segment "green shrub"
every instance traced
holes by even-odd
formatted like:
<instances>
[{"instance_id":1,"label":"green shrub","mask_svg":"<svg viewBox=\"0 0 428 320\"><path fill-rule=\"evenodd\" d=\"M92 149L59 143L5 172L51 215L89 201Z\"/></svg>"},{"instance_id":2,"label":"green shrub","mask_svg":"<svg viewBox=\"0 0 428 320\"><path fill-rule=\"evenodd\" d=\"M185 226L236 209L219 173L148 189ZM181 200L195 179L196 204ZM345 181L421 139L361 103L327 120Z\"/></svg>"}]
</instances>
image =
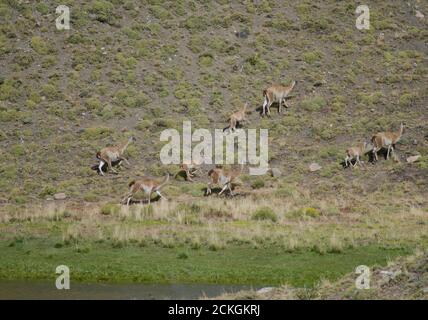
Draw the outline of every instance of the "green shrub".
<instances>
[{"instance_id":1,"label":"green shrub","mask_svg":"<svg viewBox=\"0 0 428 320\"><path fill-rule=\"evenodd\" d=\"M49 53L50 51L49 45L48 44L44 39L39 36L35 36L31 38L31 46L37 53L41 55L45 55Z\"/></svg>"},{"instance_id":2,"label":"green shrub","mask_svg":"<svg viewBox=\"0 0 428 320\"><path fill-rule=\"evenodd\" d=\"M104 23L112 23L113 19L113 18L114 5L107 1L100 0L96 1L92 1L88 11L96 16L96 20L97 20Z\"/></svg>"},{"instance_id":3,"label":"green shrub","mask_svg":"<svg viewBox=\"0 0 428 320\"><path fill-rule=\"evenodd\" d=\"M301 107L306 110L309 111L319 111L327 105L327 103L323 97L317 96L315 97L303 100L301 103Z\"/></svg>"},{"instance_id":4,"label":"green shrub","mask_svg":"<svg viewBox=\"0 0 428 320\"><path fill-rule=\"evenodd\" d=\"M264 207L257 209L252 215L252 219L255 220L271 220L272 222L276 222L277 220L277 216L275 212L269 207Z\"/></svg>"},{"instance_id":5,"label":"green shrub","mask_svg":"<svg viewBox=\"0 0 428 320\"><path fill-rule=\"evenodd\" d=\"M259 189L264 187L265 185L265 183L263 179L261 178L259 178L255 180L251 183L251 187L254 189Z\"/></svg>"},{"instance_id":6,"label":"green shrub","mask_svg":"<svg viewBox=\"0 0 428 320\"><path fill-rule=\"evenodd\" d=\"M311 64L315 63L317 61L321 60L322 56L322 53L318 51L309 51L311 52L306 52L303 54L303 58L306 63Z\"/></svg>"},{"instance_id":7,"label":"green shrub","mask_svg":"<svg viewBox=\"0 0 428 320\"><path fill-rule=\"evenodd\" d=\"M106 215L116 215L118 214L120 210L120 206L118 204L112 203L106 203L108 204L104 204L101 208L101 214Z\"/></svg>"}]
</instances>

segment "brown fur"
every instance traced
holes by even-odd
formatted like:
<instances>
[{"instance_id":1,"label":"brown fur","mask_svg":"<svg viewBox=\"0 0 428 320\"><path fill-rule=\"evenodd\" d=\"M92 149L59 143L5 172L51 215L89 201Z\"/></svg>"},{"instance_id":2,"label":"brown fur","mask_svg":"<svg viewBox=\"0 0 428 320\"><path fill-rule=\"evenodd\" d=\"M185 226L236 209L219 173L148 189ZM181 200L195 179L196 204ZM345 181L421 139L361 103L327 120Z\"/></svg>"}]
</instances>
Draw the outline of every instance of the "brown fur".
<instances>
[{"instance_id":1,"label":"brown fur","mask_svg":"<svg viewBox=\"0 0 428 320\"><path fill-rule=\"evenodd\" d=\"M198 167L199 165L192 161L190 164L186 164L184 163L180 165L180 171L176 173L176 177L179 173L184 171L186 174L186 180L189 181L193 181L192 179L195 175L196 172L200 171L199 167Z\"/></svg>"},{"instance_id":2,"label":"brown fur","mask_svg":"<svg viewBox=\"0 0 428 320\"><path fill-rule=\"evenodd\" d=\"M234 195L232 191L232 185L240 175L244 169L242 164L240 170L226 170L222 168L217 167L212 169L208 172L208 176L210 180L207 186L206 196L212 193L211 187L216 184L223 188L222 189L219 194L220 196L227 188L232 196Z\"/></svg>"},{"instance_id":3,"label":"brown fur","mask_svg":"<svg viewBox=\"0 0 428 320\"><path fill-rule=\"evenodd\" d=\"M346 150L345 165L348 166L348 161L350 165L352 165L351 160L355 158L356 160L355 164L351 167L355 167L357 164L358 163L361 167L362 165L360 158L365 152L365 151L367 144L366 142L363 142L354 147L352 147Z\"/></svg>"},{"instance_id":4,"label":"brown fur","mask_svg":"<svg viewBox=\"0 0 428 320\"><path fill-rule=\"evenodd\" d=\"M241 124L246 121L246 114L248 106L248 105L249 104L245 103L242 109L232 114L229 119L229 127L227 127L222 131L224 131L229 128L229 132L234 132L236 131L236 127L239 122Z\"/></svg>"},{"instance_id":5,"label":"brown fur","mask_svg":"<svg viewBox=\"0 0 428 320\"><path fill-rule=\"evenodd\" d=\"M404 125L402 122L400 125L400 129L396 132L381 132L376 134L372 136L371 141L373 144L373 153L376 160L378 160L377 152L381 149L383 148L387 148L388 150L387 155L387 159L389 159L389 156L390 152L394 152L395 146L396 143L401 139L404 129Z\"/></svg>"},{"instance_id":6,"label":"brown fur","mask_svg":"<svg viewBox=\"0 0 428 320\"><path fill-rule=\"evenodd\" d=\"M130 137L127 142L113 146L104 148L96 153L96 157L100 160L99 170L102 175L104 175L102 170L103 162L108 165L108 169L115 173L117 173L112 166L112 162L116 161L120 161L119 164L124 161L129 165L128 160L124 157L124 153L126 149L132 141L136 141L134 137Z\"/></svg>"},{"instance_id":7,"label":"brown fur","mask_svg":"<svg viewBox=\"0 0 428 320\"><path fill-rule=\"evenodd\" d=\"M140 180L135 181L135 180L131 181L129 184L130 189L128 194L123 198L122 203L129 205L130 202L135 193L141 190L141 191L145 192L148 196L148 205L151 201L151 196L153 192L157 193L160 197L166 199L160 192L161 188L167 184L169 180L169 175L168 173L164 180L161 182L152 178L146 177Z\"/></svg>"},{"instance_id":8,"label":"brown fur","mask_svg":"<svg viewBox=\"0 0 428 320\"><path fill-rule=\"evenodd\" d=\"M267 110L267 114L270 115L270 107L274 102L278 102L279 105L278 110L279 113L282 113L282 102L288 109L285 99L293 89L297 81L293 81L290 85L286 86L278 85L273 85L263 91L263 95L265 99L263 104L263 108L262 115L265 115Z\"/></svg>"}]
</instances>

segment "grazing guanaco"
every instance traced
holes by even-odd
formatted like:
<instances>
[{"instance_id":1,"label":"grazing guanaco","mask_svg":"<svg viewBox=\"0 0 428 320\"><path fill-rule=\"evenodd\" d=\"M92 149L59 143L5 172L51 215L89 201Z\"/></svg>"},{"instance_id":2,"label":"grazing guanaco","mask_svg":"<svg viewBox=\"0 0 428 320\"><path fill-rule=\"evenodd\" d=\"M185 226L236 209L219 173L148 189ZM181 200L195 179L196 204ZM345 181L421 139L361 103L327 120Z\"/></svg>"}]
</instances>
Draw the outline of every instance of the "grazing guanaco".
<instances>
[{"instance_id":1,"label":"grazing guanaco","mask_svg":"<svg viewBox=\"0 0 428 320\"><path fill-rule=\"evenodd\" d=\"M367 142L363 142L354 147L352 147L346 150L345 165L348 166L348 161L353 168L357 165L357 162L361 167L362 165L360 158L364 154L367 146ZM354 165L353 166L351 160L353 160L353 159L357 159Z\"/></svg>"},{"instance_id":2,"label":"grazing guanaco","mask_svg":"<svg viewBox=\"0 0 428 320\"><path fill-rule=\"evenodd\" d=\"M263 107L262 115L266 115L266 110L268 115L270 115L270 106L275 102L279 102L278 112L282 114L282 101L288 109L285 99L288 95L293 89L297 81L293 81L290 85L286 86L278 85L273 85L263 91L264 100Z\"/></svg>"},{"instance_id":3,"label":"grazing guanaco","mask_svg":"<svg viewBox=\"0 0 428 320\"><path fill-rule=\"evenodd\" d=\"M404 124L402 122L400 125L400 129L396 132L381 132L376 134L372 136L371 141L373 144L373 153L376 160L377 161L378 159L377 152L383 148L387 148L387 159L389 159L389 155L391 151L394 152L395 144L401 139L403 132L404 128Z\"/></svg>"},{"instance_id":4,"label":"grazing guanaco","mask_svg":"<svg viewBox=\"0 0 428 320\"><path fill-rule=\"evenodd\" d=\"M190 164L188 164L184 163L180 165L180 170L175 176L175 177L180 173L184 171L186 175L186 180L189 181L193 181L192 179L195 175L196 172L200 171L199 165L192 161Z\"/></svg>"},{"instance_id":5,"label":"grazing guanaco","mask_svg":"<svg viewBox=\"0 0 428 320\"><path fill-rule=\"evenodd\" d=\"M140 180L134 180L129 183L130 190L128 194L123 198L122 203L129 204L134 194L141 190L148 196L148 205L151 201L151 196L154 192L162 198L167 200L160 192L161 188L167 184L169 180L169 172L165 178L162 182L160 182L152 178L146 177Z\"/></svg>"},{"instance_id":6,"label":"grazing guanaco","mask_svg":"<svg viewBox=\"0 0 428 320\"><path fill-rule=\"evenodd\" d=\"M248 105L248 103L245 103L242 109L232 114L229 119L229 126L223 129L223 132L229 129L229 132L235 132L238 124L241 124L246 121L246 116Z\"/></svg>"},{"instance_id":7,"label":"grazing guanaco","mask_svg":"<svg viewBox=\"0 0 428 320\"><path fill-rule=\"evenodd\" d=\"M206 196L212 193L211 186L215 184L221 185L222 189L218 195L221 195L227 188L229 191L231 196L234 196L232 189L232 184L239 176L243 170L243 164L241 164L241 170L226 170L223 168L218 166L212 169L208 172L208 176L210 180L207 186Z\"/></svg>"},{"instance_id":8,"label":"grazing guanaco","mask_svg":"<svg viewBox=\"0 0 428 320\"><path fill-rule=\"evenodd\" d=\"M128 161L123 155L126 149L132 141L137 141L132 135L126 142L121 144L109 147L104 148L96 154L96 158L100 160L99 166L99 170L102 175L104 175L102 168L105 163L108 165L108 169L115 173L118 172L112 168L112 162L119 161L125 161L129 165Z\"/></svg>"}]
</instances>

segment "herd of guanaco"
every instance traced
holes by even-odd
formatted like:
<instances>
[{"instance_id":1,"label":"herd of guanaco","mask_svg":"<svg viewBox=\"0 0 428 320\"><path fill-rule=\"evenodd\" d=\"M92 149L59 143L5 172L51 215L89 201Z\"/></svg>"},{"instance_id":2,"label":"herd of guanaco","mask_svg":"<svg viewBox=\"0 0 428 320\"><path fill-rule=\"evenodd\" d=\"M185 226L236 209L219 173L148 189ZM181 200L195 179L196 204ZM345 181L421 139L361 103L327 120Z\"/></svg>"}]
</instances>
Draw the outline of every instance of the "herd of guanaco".
<instances>
[{"instance_id":1,"label":"herd of guanaco","mask_svg":"<svg viewBox=\"0 0 428 320\"><path fill-rule=\"evenodd\" d=\"M389 131L385 132L380 132L373 135L371 139L371 144L369 149L369 144L365 141L357 145L346 150L345 166L350 166L353 168L358 164L362 167L362 163L360 160L361 156L365 154L371 150L373 154L374 159L378 162L378 152L382 149L387 149L387 153L386 158L388 160L391 153L394 153L396 143L400 140L403 134L405 124L401 123L398 132L392 132ZM355 159L354 166L351 161Z\"/></svg>"},{"instance_id":2,"label":"herd of guanaco","mask_svg":"<svg viewBox=\"0 0 428 320\"><path fill-rule=\"evenodd\" d=\"M209 183L207 184L206 195L212 194L212 185L217 185L221 187L220 195L228 189L230 196L233 196L232 185L242 173L244 168L242 163L239 170L233 169L228 170L218 165L208 172ZM122 203L129 205L134 195L139 191L143 191L148 197L148 203L150 204L152 194L155 193L162 199L166 199L161 193L161 188L167 184L171 175L168 173L162 182L156 179L146 177L129 183L129 193L123 198ZM129 165L128 160L124 157L124 153L131 142L136 141L134 137L130 137L127 141L121 144L104 148L96 153L96 157L99 161L98 170L101 175L104 175L103 170L105 163L109 171L117 173L113 168L112 163L116 163L120 166L123 160ZM270 115L270 107L274 102L278 103L278 113L282 114L282 103L288 108L285 100L296 85L296 81L292 81L290 85L286 86L278 85L273 85L262 91L264 99L261 116ZM395 146L402 136L405 124L401 123L400 128L397 132L379 132L372 136L371 141L371 150L375 159L378 160L378 152L383 148L387 149L387 160L391 152L394 152ZM356 146L346 149L345 166L354 168L358 164L362 167L361 157L368 152L368 143L365 141ZM223 131L228 130L228 134L236 132L237 128L246 121L246 115L248 111L248 105L246 102L240 110L232 113L228 120L229 124ZM180 173L184 173L186 181L193 181L192 179L200 169L198 163L192 162L182 164L175 177ZM354 164L351 163L355 160Z\"/></svg>"}]
</instances>

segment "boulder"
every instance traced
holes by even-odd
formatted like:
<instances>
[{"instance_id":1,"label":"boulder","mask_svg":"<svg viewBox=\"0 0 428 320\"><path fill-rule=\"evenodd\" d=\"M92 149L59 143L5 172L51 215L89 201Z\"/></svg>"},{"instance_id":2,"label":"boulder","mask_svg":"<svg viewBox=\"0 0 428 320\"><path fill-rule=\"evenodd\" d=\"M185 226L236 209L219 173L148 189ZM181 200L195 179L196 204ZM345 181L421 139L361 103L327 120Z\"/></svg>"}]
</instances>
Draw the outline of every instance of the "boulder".
<instances>
[{"instance_id":1,"label":"boulder","mask_svg":"<svg viewBox=\"0 0 428 320\"><path fill-rule=\"evenodd\" d=\"M413 163L419 160L421 156L422 155L414 155L416 156L411 156L406 159L407 162L409 163Z\"/></svg>"},{"instance_id":2,"label":"boulder","mask_svg":"<svg viewBox=\"0 0 428 320\"><path fill-rule=\"evenodd\" d=\"M271 173L272 177L275 177L276 178L281 176L282 174L282 172L277 168L271 168Z\"/></svg>"},{"instance_id":3,"label":"boulder","mask_svg":"<svg viewBox=\"0 0 428 320\"><path fill-rule=\"evenodd\" d=\"M57 194L53 194L55 195L53 196L55 200L65 200L67 197L65 193L55 193Z\"/></svg>"},{"instance_id":4,"label":"boulder","mask_svg":"<svg viewBox=\"0 0 428 320\"><path fill-rule=\"evenodd\" d=\"M313 164L312 162L309 166L309 170L312 172L314 172L320 170L322 168L319 164L314 162Z\"/></svg>"}]
</instances>

